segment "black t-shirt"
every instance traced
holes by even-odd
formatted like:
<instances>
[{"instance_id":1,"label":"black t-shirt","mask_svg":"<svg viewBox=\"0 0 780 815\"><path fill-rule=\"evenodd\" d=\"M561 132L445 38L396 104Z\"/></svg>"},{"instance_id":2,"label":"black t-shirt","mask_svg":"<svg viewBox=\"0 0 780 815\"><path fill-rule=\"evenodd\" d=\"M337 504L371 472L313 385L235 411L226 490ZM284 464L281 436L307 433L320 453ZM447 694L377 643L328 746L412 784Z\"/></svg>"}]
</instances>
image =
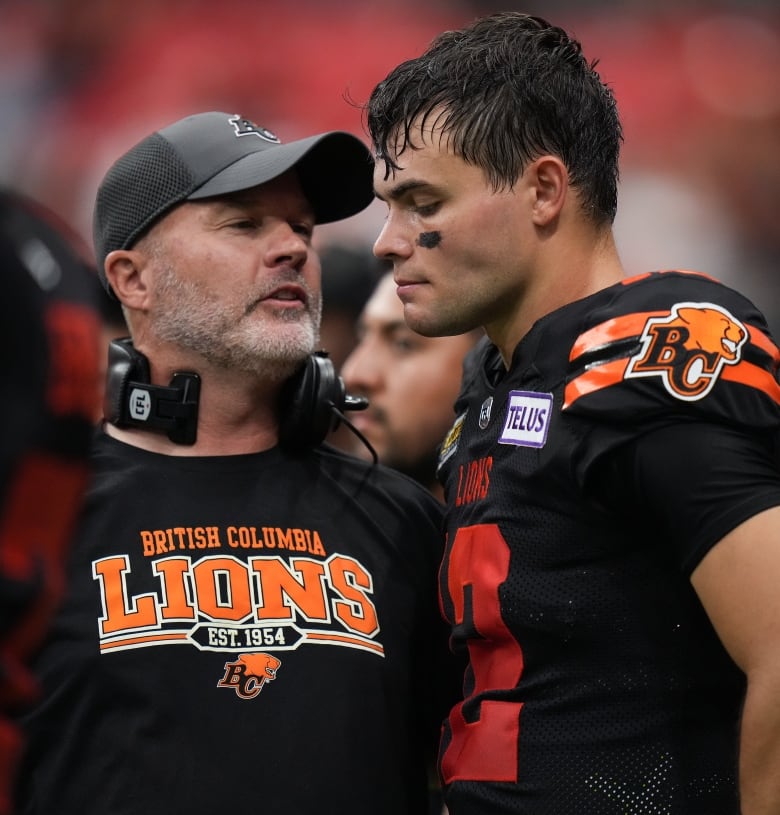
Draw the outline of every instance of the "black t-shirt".
<instances>
[{"instance_id":1,"label":"black t-shirt","mask_svg":"<svg viewBox=\"0 0 780 815\"><path fill-rule=\"evenodd\" d=\"M442 546L440 507L427 491L395 472L359 462L325 446L294 457L277 448L258 454L209 458L159 456L99 434L96 440L94 481L71 559L67 596L38 665L44 683L45 697L26 722L30 738L18 796L21 813L95 815L241 812L284 813L423 813L426 808L426 764L452 696L447 699L439 656L447 651L446 630L436 605L436 577Z\"/></svg>"},{"instance_id":2,"label":"black t-shirt","mask_svg":"<svg viewBox=\"0 0 780 815\"><path fill-rule=\"evenodd\" d=\"M464 701L453 709L445 729L440 762L449 806L456 815L626 815L737 815L737 729L745 679L723 648L690 584L689 575L713 545L748 517L780 503L778 351L758 310L738 294L703 276L668 271L632 279L560 309L539 321L517 348L507 373L496 350L486 342L470 361L455 424L441 451L440 474L447 496L447 546L440 584L443 608L452 625L454 647L469 654Z\"/></svg>"}]
</instances>

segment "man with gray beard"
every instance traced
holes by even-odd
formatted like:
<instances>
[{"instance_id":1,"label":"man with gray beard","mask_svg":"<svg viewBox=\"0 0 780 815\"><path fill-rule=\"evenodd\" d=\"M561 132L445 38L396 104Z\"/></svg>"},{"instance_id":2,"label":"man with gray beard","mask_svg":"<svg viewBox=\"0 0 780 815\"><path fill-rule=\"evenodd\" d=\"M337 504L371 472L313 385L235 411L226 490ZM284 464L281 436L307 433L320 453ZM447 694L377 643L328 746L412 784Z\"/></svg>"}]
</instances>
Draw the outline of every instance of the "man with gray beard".
<instances>
[{"instance_id":1,"label":"man with gray beard","mask_svg":"<svg viewBox=\"0 0 780 815\"><path fill-rule=\"evenodd\" d=\"M357 406L318 347L321 304L319 262L312 245L315 225L353 216L372 201L372 163L366 146L348 133L331 132L284 144L271 132L240 116L211 111L190 116L150 135L111 166L97 194L94 229L97 260L106 289L121 302L131 337L111 343L103 424L96 433L93 455L95 476L76 538L66 597L38 664L45 694L26 722L30 737L18 791L19 812L70 815L240 812L287 813L425 813L427 776L443 712L455 697L456 673L447 670L447 641L436 603L436 575L442 544L440 507L422 486L380 465L359 461L322 443L343 410Z\"/></svg>"}]
</instances>

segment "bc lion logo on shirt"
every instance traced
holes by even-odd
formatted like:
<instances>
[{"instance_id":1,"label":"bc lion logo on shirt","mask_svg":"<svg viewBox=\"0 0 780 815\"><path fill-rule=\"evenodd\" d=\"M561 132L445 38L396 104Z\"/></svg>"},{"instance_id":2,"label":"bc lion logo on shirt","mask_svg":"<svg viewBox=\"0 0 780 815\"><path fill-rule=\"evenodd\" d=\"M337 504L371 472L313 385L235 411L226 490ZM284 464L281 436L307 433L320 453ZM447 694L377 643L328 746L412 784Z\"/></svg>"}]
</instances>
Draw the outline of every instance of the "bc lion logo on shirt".
<instances>
[{"instance_id":1,"label":"bc lion logo on shirt","mask_svg":"<svg viewBox=\"0 0 780 815\"><path fill-rule=\"evenodd\" d=\"M225 662L225 673L222 679L217 683L218 687L232 688L241 699L253 699L262 689L266 682L273 681L281 664L281 660L267 653L240 654L236 662Z\"/></svg>"}]
</instances>

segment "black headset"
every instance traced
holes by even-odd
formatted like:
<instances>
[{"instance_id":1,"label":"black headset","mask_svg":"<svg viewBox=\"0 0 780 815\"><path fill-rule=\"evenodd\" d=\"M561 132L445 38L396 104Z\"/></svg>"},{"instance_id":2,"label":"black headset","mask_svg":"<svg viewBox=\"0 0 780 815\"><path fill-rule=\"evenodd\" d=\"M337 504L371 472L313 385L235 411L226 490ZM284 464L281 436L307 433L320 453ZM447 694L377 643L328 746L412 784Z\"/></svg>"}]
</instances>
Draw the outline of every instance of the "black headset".
<instances>
[{"instance_id":1,"label":"black headset","mask_svg":"<svg viewBox=\"0 0 780 815\"><path fill-rule=\"evenodd\" d=\"M109 345L107 378L104 399L104 414L107 421L119 427L139 427L166 433L169 439L177 444L190 445L196 442L200 384L200 377L194 372L176 372L168 386L152 385L147 358L134 347L130 338L111 340ZM376 455L368 443L344 416L343 411L364 409L369 404L365 398L347 395L343 380L337 375L327 352L321 351L310 355L295 375L286 382L280 397L280 445L291 451L302 451L320 444L342 421L366 444L375 459Z\"/></svg>"}]
</instances>

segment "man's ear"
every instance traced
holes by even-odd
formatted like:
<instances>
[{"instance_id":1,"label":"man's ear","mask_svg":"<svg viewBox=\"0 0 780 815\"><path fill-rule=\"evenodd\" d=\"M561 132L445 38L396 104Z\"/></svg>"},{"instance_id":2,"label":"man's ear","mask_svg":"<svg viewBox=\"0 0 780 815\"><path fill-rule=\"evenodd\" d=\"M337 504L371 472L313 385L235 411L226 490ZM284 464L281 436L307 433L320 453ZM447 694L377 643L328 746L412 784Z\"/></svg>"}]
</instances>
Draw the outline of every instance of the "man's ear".
<instances>
[{"instance_id":1,"label":"man's ear","mask_svg":"<svg viewBox=\"0 0 780 815\"><path fill-rule=\"evenodd\" d=\"M145 265L145 258L143 254L134 250L114 250L108 254L105 260L104 267L107 280L120 302L129 308L136 309L141 309L145 307L148 290L146 275L143 273Z\"/></svg>"},{"instance_id":2,"label":"man's ear","mask_svg":"<svg viewBox=\"0 0 780 815\"><path fill-rule=\"evenodd\" d=\"M567 168L557 156L545 155L532 162L527 169L528 181L533 187L534 191L532 218L535 225L541 227L545 227L551 224L559 216L567 197L569 185L569 177Z\"/></svg>"}]
</instances>

